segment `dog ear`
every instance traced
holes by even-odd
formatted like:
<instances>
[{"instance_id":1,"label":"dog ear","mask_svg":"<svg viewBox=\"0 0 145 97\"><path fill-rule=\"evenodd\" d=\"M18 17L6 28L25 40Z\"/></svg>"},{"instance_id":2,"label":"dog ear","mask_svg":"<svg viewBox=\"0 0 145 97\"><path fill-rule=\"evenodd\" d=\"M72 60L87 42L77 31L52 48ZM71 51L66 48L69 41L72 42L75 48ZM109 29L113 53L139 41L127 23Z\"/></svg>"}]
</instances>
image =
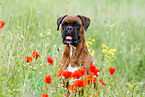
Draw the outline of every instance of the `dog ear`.
<instances>
[{"instance_id":1,"label":"dog ear","mask_svg":"<svg viewBox=\"0 0 145 97\"><path fill-rule=\"evenodd\" d=\"M90 19L87 17L81 15L76 15L81 19L82 23L83 27L84 25L85 31L86 31L90 24Z\"/></svg>"},{"instance_id":2,"label":"dog ear","mask_svg":"<svg viewBox=\"0 0 145 97\"><path fill-rule=\"evenodd\" d=\"M62 22L62 20L68 15L66 15L59 17L57 20L57 32L59 29L59 27Z\"/></svg>"}]
</instances>

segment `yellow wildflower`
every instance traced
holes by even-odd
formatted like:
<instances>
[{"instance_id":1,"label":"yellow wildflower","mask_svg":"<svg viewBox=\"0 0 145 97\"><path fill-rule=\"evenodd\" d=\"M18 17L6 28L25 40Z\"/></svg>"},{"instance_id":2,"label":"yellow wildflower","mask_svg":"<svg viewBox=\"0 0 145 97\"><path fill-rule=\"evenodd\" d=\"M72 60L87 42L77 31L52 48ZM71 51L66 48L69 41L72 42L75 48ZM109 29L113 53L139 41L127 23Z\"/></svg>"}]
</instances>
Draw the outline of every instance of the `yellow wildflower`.
<instances>
[{"instance_id":1,"label":"yellow wildflower","mask_svg":"<svg viewBox=\"0 0 145 97\"><path fill-rule=\"evenodd\" d=\"M95 42L95 39L92 39L92 42Z\"/></svg>"},{"instance_id":2,"label":"yellow wildflower","mask_svg":"<svg viewBox=\"0 0 145 97\"><path fill-rule=\"evenodd\" d=\"M87 45L88 48L91 46Z\"/></svg>"},{"instance_id":3,"label":"yellow wildflower","mask_svg":"<svg viewBox=\"0 0 145 97\"><path fill-rule=\"evenodd\" d=\"M108 47L106 45L102 44L102 47Z\"/></svg>"},{"instance_id":4,"label":"yellow wildflower","mask_svg":"<svg viewBox=\"0 0 145 97\"><path fill-rule=\"evenodd\" d=\"M89 41L86 41L86 43L89 43Z\"/></svg>"},{"instance_id":5,"label":"yellow wildflower","mask_svg":"<svg viewBox=\"0 0 145 97\"><path fill-rule=\"evenodd\" d=\"M88 51L91 52L90 48Z\"/></svg>"},{"instance_id":6,"label":"yellow wildflower","mask_svg":"<svg viewBox=\"0 0 145 97\"><path fill-rule=\"evenodd\" d=\"M116 54L113 52L111 52L112 56L114 56Z\"/></svg>"},{"instance_id":7,"label":"yellow wildflower","mask_svg":"<svg viewBox=\"0 0 145 97\"><path fill-rule=\"evenodd\" d=\"M102 51L103 53L107 52L107 50L103 49Z\"/></svg>"},{"instance_id":8,"label":"yellow wildflower","mask_svg":"<svg viewBox=\"0 0 145 97\"><path fill-rule=\"evenodd\" d=\"M110 50L109 50L105 52L108 54L110 54Z\"/></svg>"},{"instance_id":9,"label":"yellow wildflower","mask_svg":"<svg viewBox=\"0 0 145 97\"><path fill-rule=\"evenodd\" d=\"M105 45L103 44L102 43L102 47L108 49L110 48Z\"/></svg>"},{"instance_id":10,"label":"yellow wildflower","mask_svg":"<svg viewBox=\"0 0 145 97\"><path fill-rule=\"evenodd\" d=\"M91 41L88 43L92 45L92 42Z\"/></svg>"},{"instance_id":11,"label":"yellow wildflower","mask_svg":"<svg viewBox=\"0 0 145 97\"><path fill-rule=\"evenodd\" d=\"M110 49L110 51L116 52L116 48L114 49Z\"/></svg>"},{"instance_id":12,"label":"yellow wildflower","mask_svg":"<svg viewBox=\"0 0 145 97\"><path fill-rule=\"evenodd\" d=\"M110 57L111 56L107 56L108 60Z\"/></svg>"},{"instance_id":13,"label":"yellow wildflower","mask_svg":"<svg viewBox=\"0 0 145 97\"><path fill-rule=\"evenodd\" d=\"M88 43L85 44L88 46Z\"/></svg>"},{"instance_id":14,"label":"yellow wildflower","mask_svg":"<svg viewBox=\"0 0 145 97\"><path fill-rule=\"evenodd\" d=\"M91 56L94 56L94 53L91 53Z\"/></svg>"},{"instance_id":15,"label":"yellow wildflower","mask_svg":"<svg viewBox=\"0 0 145 97\"><path fill-rule=\"evenodd\" d=\"M94 49L93 51L92 49L92 53L95 53Z\"/></svg>"},{"instance_id":16,"label":"yellow wildflower","mask_svg":"<svg viewBox=\"0 0 145 97\"><path fill-rule=\"evenodd\" d=\"M110 63L108 60L107 63Z\"/></svg>"}]
</instances>

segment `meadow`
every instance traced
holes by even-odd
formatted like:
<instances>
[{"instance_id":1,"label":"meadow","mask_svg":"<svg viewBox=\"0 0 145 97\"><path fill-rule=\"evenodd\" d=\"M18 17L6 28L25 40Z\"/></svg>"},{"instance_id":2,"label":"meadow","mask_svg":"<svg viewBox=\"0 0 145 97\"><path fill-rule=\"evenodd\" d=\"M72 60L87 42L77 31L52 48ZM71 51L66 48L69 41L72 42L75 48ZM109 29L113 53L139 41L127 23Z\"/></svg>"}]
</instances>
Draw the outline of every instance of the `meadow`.
<instances>
[{"instance_id":1,"label":"meadow","mask_svg":"<svg viewBox=\"0 0 145 97\"><path fill-rule=\"evenodd\" d=\"M90 51L93 53L92 56L95 65L97 69L100 69L100 73L97 79L102 79L106 85L105 87L100 83L98 81L98 89L97 91L90 86L86 87L83 87L86 91L83 96L86 97L96 97L91 94L95 93L99 97L145 97L145 30L145 16L144 12L145 6L145 0L0 0L0 21L4 21L5 25L0 33L0 97L41 97L42 94L47 94L51 97L64 97L64 89L57 74L59 70L59 60L64 48L64 44L62 44L62 39L60 31L56 31L57 27L56 22L57 18L66 14L76 15L80 14L88 17L91 19L91 23L86 33L86 41L88 41ZM103 49L102 44L106 45L108 49L116 49L115 54L114 52L115 57L110 56L108 61L107 54L102 52ZM39 55L38 59L28 63L25 60L27 56L32 56L32 51L37 51ZM50 84L45 84L44 77L50 74L52 78ZM116 68L114 75L110 75L109 70L110 66ZM50 56L54 62L51 66L47 60L47 56ZM74 93L71 93L71 97L74 97ZM91 42L93 38L95 41Z\"/></svg>"}]
</instances>

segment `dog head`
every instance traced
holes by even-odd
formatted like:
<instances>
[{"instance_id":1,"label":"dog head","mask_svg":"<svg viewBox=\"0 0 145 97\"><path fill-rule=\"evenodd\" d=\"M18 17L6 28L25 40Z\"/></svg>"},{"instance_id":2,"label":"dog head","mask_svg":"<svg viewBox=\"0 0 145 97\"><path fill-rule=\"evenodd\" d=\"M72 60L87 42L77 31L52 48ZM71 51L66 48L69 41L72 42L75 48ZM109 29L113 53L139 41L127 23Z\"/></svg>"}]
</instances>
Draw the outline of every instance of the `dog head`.
<instances>
[{"instance_id":1,"label":"dog head","mask_svg":"<svg viewBox=\"0 0 145 97\"><path fill-rule=\"evenodd\" d=\"M90 24L90 19L87 17L81 15L73 16L69 15L65 15L60 17L57 19L57 32L59 29L60 23L61 25L61 30L63 42L65 44L73 44L71 45L76 46L84 37L84 32L86 31Z\"/></svg>"}]
</instances>

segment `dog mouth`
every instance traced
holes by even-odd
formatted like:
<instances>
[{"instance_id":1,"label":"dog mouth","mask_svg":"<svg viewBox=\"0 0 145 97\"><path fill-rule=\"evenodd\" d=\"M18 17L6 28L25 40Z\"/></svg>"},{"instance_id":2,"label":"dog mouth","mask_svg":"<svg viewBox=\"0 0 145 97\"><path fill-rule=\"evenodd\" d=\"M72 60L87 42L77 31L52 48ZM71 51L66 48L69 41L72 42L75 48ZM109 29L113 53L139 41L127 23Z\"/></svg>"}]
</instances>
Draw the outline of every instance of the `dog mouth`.
<instances>
[{"instance_id":1,"label":"dog mouth","mask_svg":"<svg viewBox=\"0 0 145 97\"><path fill-rule=\"evenodd\" d=\"M66 36L66 40L72 40L72 37L70 36Z\"/></svg>"},{"instance_id":2,"label":"dog mouth","mask_svg":"<svg viewBox=\"0 0 145 97\"><path fill-rule=\"evenodd\" d=\"M66 43L72 43L72 37L70 36L66 36L65 39L66 39Z\"/></svg>"},{"instance_id":3,"label":"dog mouth","mask_svg":"<svg viewBox=\"0 0 145 97\"><path fill-rule=\"evenodd\" d=\"M63 44L71 44L75 46L76 46L76 45L79 41L79 39L77 39L74 37L70 35L66 35L63 39Z\"/></svg>"}]
</instances>

